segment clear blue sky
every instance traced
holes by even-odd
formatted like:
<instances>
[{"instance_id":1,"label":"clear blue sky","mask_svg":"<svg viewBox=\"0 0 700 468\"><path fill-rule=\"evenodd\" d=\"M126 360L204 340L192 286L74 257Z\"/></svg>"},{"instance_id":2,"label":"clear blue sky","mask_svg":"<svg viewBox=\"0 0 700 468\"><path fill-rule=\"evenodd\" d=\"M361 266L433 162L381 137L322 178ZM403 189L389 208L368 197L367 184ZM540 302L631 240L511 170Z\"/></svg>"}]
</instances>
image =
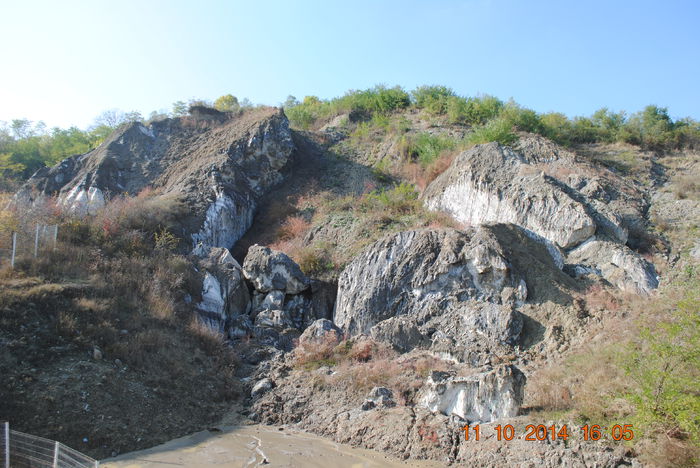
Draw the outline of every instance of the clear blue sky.
<instances>
[{"instance_id":1,"label":"clear blue sky","mask_svg":"<svg viewBox=\"0 0 700 468\"><path fill-rule=\"evenodd\" d=\"M151 110L170 109L173 101L194 98L213 99L228 92L256 103L279 104L290 94L300 98L311 94L326 98L379 83L401 85L410 90L419 84L445 84L464 96L485 93L516 101L540 112L556 110L571 115L588 115L604 105L614 110L635 111L650 103L668 106L671 116L700 118L700 1L653 1L481 0L453 1L212 1L122 0L60 1L0 0L0 38L2 45L0 83L0 121L24 117L61 126L88 126L99 112L111 108L140 111L146 116Z\"/></svg>"}]
</instances>

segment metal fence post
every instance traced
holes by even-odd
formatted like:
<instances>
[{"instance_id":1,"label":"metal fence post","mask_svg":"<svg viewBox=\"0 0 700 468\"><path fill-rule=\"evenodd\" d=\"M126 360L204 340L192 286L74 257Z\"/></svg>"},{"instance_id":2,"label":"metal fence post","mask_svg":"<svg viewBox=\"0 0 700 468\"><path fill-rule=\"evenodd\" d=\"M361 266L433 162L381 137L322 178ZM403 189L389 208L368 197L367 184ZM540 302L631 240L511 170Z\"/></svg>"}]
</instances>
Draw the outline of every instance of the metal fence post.
<instances>
[{"instance_id":1,"label":"metal fence post","mask_svg":"<svg viewBox=\"0 0 700 468\"><path fill-rule=\"evenodd\" d=\"M5 459L4 468L10 468L10 443L9 436L10 438L9 422L5 422L4 425L5 450Z\"/></svg>"},{"instance_id":2,"label":"metal fence post","mask_svg":"<svg viewBox=\"0 0 700 468\"><path fill-rule=\"evenodd\" d=\"M58 441L55 441L54 448L53 468L57 468L58 466L58 461L59 455L60 445Z\"/></svg>"},{"instance_id":3,"label":"metal fence post","mask_svg":"<svg viewBox=\"0 0 700 468\"><path fill-rule=\"evenodd\" d=\"M38 223L36 226L35 233L35 237L34 254L34 258L37 258L38 255L39 239L40 226Z\"/></svg>"},{"instance_id":4,"label":"metal fence post","mask_svg":"<svg viewBox=\"0 0 700 468\"><path fill-rule=\"evenodd\" d=\"M12 246L11 261L11 265L14 269L16 251L17 237L17 233L13 231L12 236Z\"/></svg>"}]
</instances>

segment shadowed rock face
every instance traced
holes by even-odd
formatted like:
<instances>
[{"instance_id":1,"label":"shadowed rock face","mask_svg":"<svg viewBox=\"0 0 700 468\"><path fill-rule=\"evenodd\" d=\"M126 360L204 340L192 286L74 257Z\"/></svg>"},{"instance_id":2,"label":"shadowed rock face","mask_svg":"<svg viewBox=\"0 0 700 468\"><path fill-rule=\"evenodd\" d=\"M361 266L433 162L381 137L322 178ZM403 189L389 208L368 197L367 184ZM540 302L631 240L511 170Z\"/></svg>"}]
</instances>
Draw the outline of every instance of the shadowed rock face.
<instances>
[{"instance_id":1,"label":"shadowed rock face","mask_svg":"<svg viewBox=\"0 0 700 468\"><path fill-rule=\"evenodd\" d=\"M176 235L191 239L193 252L205 257L210 247L231 247L250 227L259 197L282 180L281 169L287 162L294 147L286 118L281 111L273 108L250 110L240 115L222 114L213 120L192 116L155 122L147 126L140 123L133 123L120 128L94 151L66 159L54 167L40 169L18 193L17 198L31 201L37 194L58 195L61 204L76 215L89 214L100 208L110 197L119 194L137 194L147 187L159 190L159 194L180 197L186 205L188 214L182 221L182 231Z\"/></svg>"}]
</instances>

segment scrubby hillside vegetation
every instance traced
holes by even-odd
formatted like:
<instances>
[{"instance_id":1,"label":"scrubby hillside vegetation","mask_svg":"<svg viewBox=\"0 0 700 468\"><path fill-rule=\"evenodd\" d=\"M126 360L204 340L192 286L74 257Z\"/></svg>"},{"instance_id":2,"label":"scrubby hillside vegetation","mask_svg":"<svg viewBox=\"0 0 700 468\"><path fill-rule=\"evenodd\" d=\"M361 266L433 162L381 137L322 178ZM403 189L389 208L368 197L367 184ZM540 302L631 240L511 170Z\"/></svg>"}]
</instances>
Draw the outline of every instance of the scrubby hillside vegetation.
<instances>
[{"instance_id":1,"label":"scrubby hillside vegetation","mask_svg":"<svg viewBox=\"0 0 700 468\"><path fill-rule=\"evenodd\" d=\"M281 113L223 96L214 103L177 104L172 115L156 115L142 124L136 115L85 132L75 129L46 131L18 120L0 134L0 164L6 188L19 189L0 217L3 249L12 231L29 232L35 223L59 224L58 249L21 257L13 270L4 262L0 282L0 372L8 377L1 388L0 415L22 430L57 439L98 456L144 447L225 421L291 424L332 438L409 457L497 466L539 460L546 465L595 466L694 466L700 451L700 240L700 124L689 118L674 121L664 107L650 106L632 115L602 109L587 117L541 114L491 96L463 97L443 86L424 86L411 91L380 86L329 100L288 98ZM569 425L569 440L465 442L462 426L481 421L483 435L497 424L512 424L521 435L528 424ZM633 425L633 440L584 441L579 428L584 425ZM460 403L446 400L448 394L461 395ZM52 169L39 169L75 155Z\"/></svg>"}]
</instances>

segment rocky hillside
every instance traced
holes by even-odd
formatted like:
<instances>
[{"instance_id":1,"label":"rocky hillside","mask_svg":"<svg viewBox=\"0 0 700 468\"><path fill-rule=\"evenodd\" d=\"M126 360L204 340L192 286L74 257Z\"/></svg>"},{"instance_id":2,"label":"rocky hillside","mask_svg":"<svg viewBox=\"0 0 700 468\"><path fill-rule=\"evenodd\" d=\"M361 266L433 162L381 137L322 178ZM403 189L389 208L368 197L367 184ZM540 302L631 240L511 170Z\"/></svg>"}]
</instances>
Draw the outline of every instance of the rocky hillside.
<instances>
[{"instance_id":1,"label":"rocky hillside","mask_svg":"<svg viewBox=\"0 0 700 468\"><path fill-rule=\"evenodd\" d=\"M147 188L158 190L161 197L176 196L186 204L186 216L179 220L182 226L177 235L188 241L191 250L204 254L212 247L231 247L251 226L257 200L282 179L281 170L288 161L294 147L286 117L276 109L258 109L236 116L205 108L194 108L189 117L157 121L147 127L138 122L122 126L94 151L66 159L55 167L39 170L18 193L18 199L31 200L41 195L57 195L61 205L76 215L93 214L103 207L107 199L122 194L137 194Z\"/></svg>"},{"instance_id":2,"label":"rocky hillside","mask_svg":"<svg viewBox=\"0 0 700 468\"><path fill-rule=\"evenodd\" d=\"M685 228L699 212L696 199L680 209L671 195L677 170L662 157L631 146L577 145L565 148L539 135L521 132L513 143L467 143L470 127L427 118L411 110L392 114L388 125L372 126L364 115L340 115L309 131L291 130L284 112L269 107L230 114L194 107L188 117L124 126L96 149L37 172L15 196L15 206L36 206L55 196L65 223L85 223L100 252L107 237L95 241L95 223L103 222L117 200L147 190L152 201L178 199L181 212L167 228L176 241L168 255L178 258L191 281L162 295L174 302L179 318L195 321L236 356L235 373L226 377L243 389L242 396L225 395L224 404L234 409L225 418L220 406L204 420L294 425L338 440L390 452L401 457L432 458L449 463L477 460L482 467L529 463L547 466L615 466L648 463L638 452L608 441L563 440L504 443L500 441L465 443L463 425L482 424L482 434L500 424L513 424L521 433L527 424L569 424L571 428L601 413L585 413L574 403L585 398L576 383L589 377L579 370L560 383L558 400L547 409L540 398L559 384L546 373L572 356L585 356L585 345L593 338L612 341L611 324L633 331L640 304L653 303L674 265L693 265L698 255L687 259L688 237L661 233L652 214L690 211L689 218L674 220ZM106 338L93 332L87 346L100 350L99 359L110 363L126 334ZM14 402L7 414L25 414L43 389L36 387L25 393L11 393ZM421 149L406 149L411 141L438 145L439 158L420 166ZM611 162L630 152L641 162L626 172ZM4 370L16 364L22 345L5 350ZM31 260L18 274L46 275ZM169 429L149 438L151 442L182 434ZM22 344L21 332L16 329L2 339ZM162 403L174 394L157 390L151 398ZM106 417L122 420L117 410L105 407ZM625 406L614 417L632 417L633 411ZM59 362L50 362L39 374L54 372ZM76 237L62 240L74 248L83 241ZM108 443L101 441L94 453L109 451ZM122 256L120 249L99 255Z\"/></svg>"}]
</instances>

